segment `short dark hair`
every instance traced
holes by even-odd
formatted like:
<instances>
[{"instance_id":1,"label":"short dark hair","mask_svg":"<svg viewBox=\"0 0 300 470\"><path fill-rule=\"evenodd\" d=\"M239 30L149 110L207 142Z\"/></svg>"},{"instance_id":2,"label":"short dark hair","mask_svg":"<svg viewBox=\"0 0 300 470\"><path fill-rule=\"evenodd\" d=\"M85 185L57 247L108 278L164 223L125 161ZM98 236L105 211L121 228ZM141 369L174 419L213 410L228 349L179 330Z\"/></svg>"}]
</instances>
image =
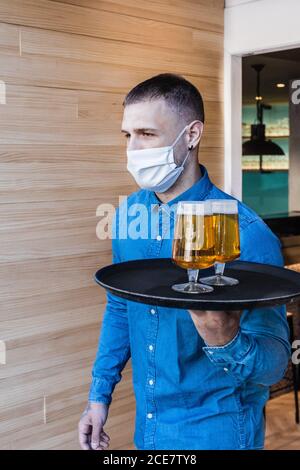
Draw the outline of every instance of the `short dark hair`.
<instances>
[{"instance_id":1,"label":"short dark hair","mask_svg":"<svg viewBox=\"0 0 300 470\"><path fill-rule=\"evenodd\" d=\"M197 88L191 83L180 75L169 73L164 73L152 77L140 83L130 90L126 96L123 103L124 107L128 105L143 101L152 100L163 98L172 109L187 120L199 120L204 124L204 107L202 97Z\"/></svg>"}]
</instances>

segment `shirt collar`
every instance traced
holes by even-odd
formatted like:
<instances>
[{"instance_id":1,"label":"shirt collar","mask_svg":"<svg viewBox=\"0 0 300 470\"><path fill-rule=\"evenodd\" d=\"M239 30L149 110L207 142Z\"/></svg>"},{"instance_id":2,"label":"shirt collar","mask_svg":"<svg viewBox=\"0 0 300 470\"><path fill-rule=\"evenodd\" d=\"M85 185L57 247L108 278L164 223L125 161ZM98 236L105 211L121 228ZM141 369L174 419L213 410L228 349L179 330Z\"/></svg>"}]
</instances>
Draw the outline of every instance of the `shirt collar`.
<instances>
[{"instance_id":1,"label":"shirt collar","mask_svg":"<svg viewBox=\"0 0 300 470\"><path fill-rule=\"evenodd\" d=\"M176 197L166 203L159 200L154 191L148 191L150 204L154 204L159 206L164 205L172 206L180 201L193 200L200 201L205 199L207 195L210 191L213 185L209 177L207 170L204 165L198 163L201 171L201 176L199 180L195 182L192 186L185 191L180 194Z\"/></svg>"}]
</instances>

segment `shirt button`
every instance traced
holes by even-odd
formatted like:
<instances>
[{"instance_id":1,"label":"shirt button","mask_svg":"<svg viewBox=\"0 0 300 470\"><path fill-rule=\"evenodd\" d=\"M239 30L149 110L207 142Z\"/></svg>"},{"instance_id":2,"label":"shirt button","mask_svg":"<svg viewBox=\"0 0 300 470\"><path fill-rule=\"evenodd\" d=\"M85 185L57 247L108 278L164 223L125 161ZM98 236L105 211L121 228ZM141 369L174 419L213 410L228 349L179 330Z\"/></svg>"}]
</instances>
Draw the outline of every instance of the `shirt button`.
<instances>
[{"instance_id":1,"label":"shirt button","mask_svg":"<svg viewBox=\"0 0 300 470\"><path fill-rule=\"evenodd\" d=\"M157 241L160 241L162 239L161 235L159 235L156 237Z\"/></svg>"},{"instance_id":2,"label":"shirt button","mask_svg":"<svg viewBox=\"0 0 300 470\"><path fill-rule=\"evenodd\" d=\"M224 367L224 371L227 372L228 372L228 368Z\"/></svg>"},{"instance_id":3,"label":"shirt button","mask_svg":"<svg viewBox=\"0 0 300 470\"><path fill-rule=\"evenodd\" d=\"M149 345L149 350L152 351L153 349L153 345Z\"/></svg>"},{"instance_id":4,"label":"shirt button","mask_svg":"<svg viewBox=\"0 0 300 470\"><path fill-rule=\"evenodd\" d=\"M154 383L154 382L151 378L149 381L150 386L151 385L155 384Z\"/></svg>"},{"instance_id":5,"label":"shirt button","mask_svg":"<svg viewBox=\"0 0 300 470\"><path fill-rule=\"evenodd\" d=\"M153 416L152 413L148 413L147 416L148 419L152 419Z\"/></svg>"},{"instance_id":6,"label":"shirt button","mask_svg":"<svg viewBox=\"0 0 300 470\"><path fill-rule=\"evenodd\" d=\"M153 309L150 310L151 314L155 314L156 313L155 309L151 308Z\"/></svg>"}]
</instances>

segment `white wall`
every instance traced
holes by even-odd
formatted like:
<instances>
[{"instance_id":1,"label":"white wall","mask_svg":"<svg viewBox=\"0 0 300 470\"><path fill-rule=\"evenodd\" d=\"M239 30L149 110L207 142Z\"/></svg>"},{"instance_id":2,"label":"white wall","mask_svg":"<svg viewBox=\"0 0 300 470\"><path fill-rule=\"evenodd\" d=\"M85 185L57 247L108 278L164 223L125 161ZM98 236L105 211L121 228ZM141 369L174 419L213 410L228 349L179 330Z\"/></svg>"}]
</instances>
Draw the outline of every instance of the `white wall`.
<instances>
[{"instance_id":1,"label":"white wall","mask_svg":"<svg viewBox=\"0 0 300 470\"><path fill-rule=\"evenodd\" d=\"M224 33L224 101L225 131L225 191L241 199L242 195L242 181L241 160L242 150L241 117L242 98L241 93L241 57L246 55L290 48L300 47L300 0L227 0L225 4Z\"/></svg>"}]
</instances>

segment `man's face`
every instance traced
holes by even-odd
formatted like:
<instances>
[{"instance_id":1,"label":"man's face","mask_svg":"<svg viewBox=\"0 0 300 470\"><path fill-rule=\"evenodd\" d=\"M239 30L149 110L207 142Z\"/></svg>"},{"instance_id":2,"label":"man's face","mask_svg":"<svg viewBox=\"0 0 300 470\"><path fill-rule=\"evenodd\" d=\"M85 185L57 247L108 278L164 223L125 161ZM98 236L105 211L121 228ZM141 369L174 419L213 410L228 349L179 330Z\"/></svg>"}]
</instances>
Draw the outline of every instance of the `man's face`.
<instances>
[{"instance_id":1,"label":"man's face","mask_svg":"<svg viewBox=\"0 0 300 470\"><path fill-rule=\"evenodd\" d=\"M127 105L124 110L122 125L122 131L126 137L128 150L133 150L167 146L171 145L185 125L183 121L166 103L162 98L156 100L148 101ZM181 161L181 155L185 154L187 150L187 145L186 136L182 136L180 140L176 145L174 149L174 154L179 156L178 160Z\"/></svg>"}]
</instances>

